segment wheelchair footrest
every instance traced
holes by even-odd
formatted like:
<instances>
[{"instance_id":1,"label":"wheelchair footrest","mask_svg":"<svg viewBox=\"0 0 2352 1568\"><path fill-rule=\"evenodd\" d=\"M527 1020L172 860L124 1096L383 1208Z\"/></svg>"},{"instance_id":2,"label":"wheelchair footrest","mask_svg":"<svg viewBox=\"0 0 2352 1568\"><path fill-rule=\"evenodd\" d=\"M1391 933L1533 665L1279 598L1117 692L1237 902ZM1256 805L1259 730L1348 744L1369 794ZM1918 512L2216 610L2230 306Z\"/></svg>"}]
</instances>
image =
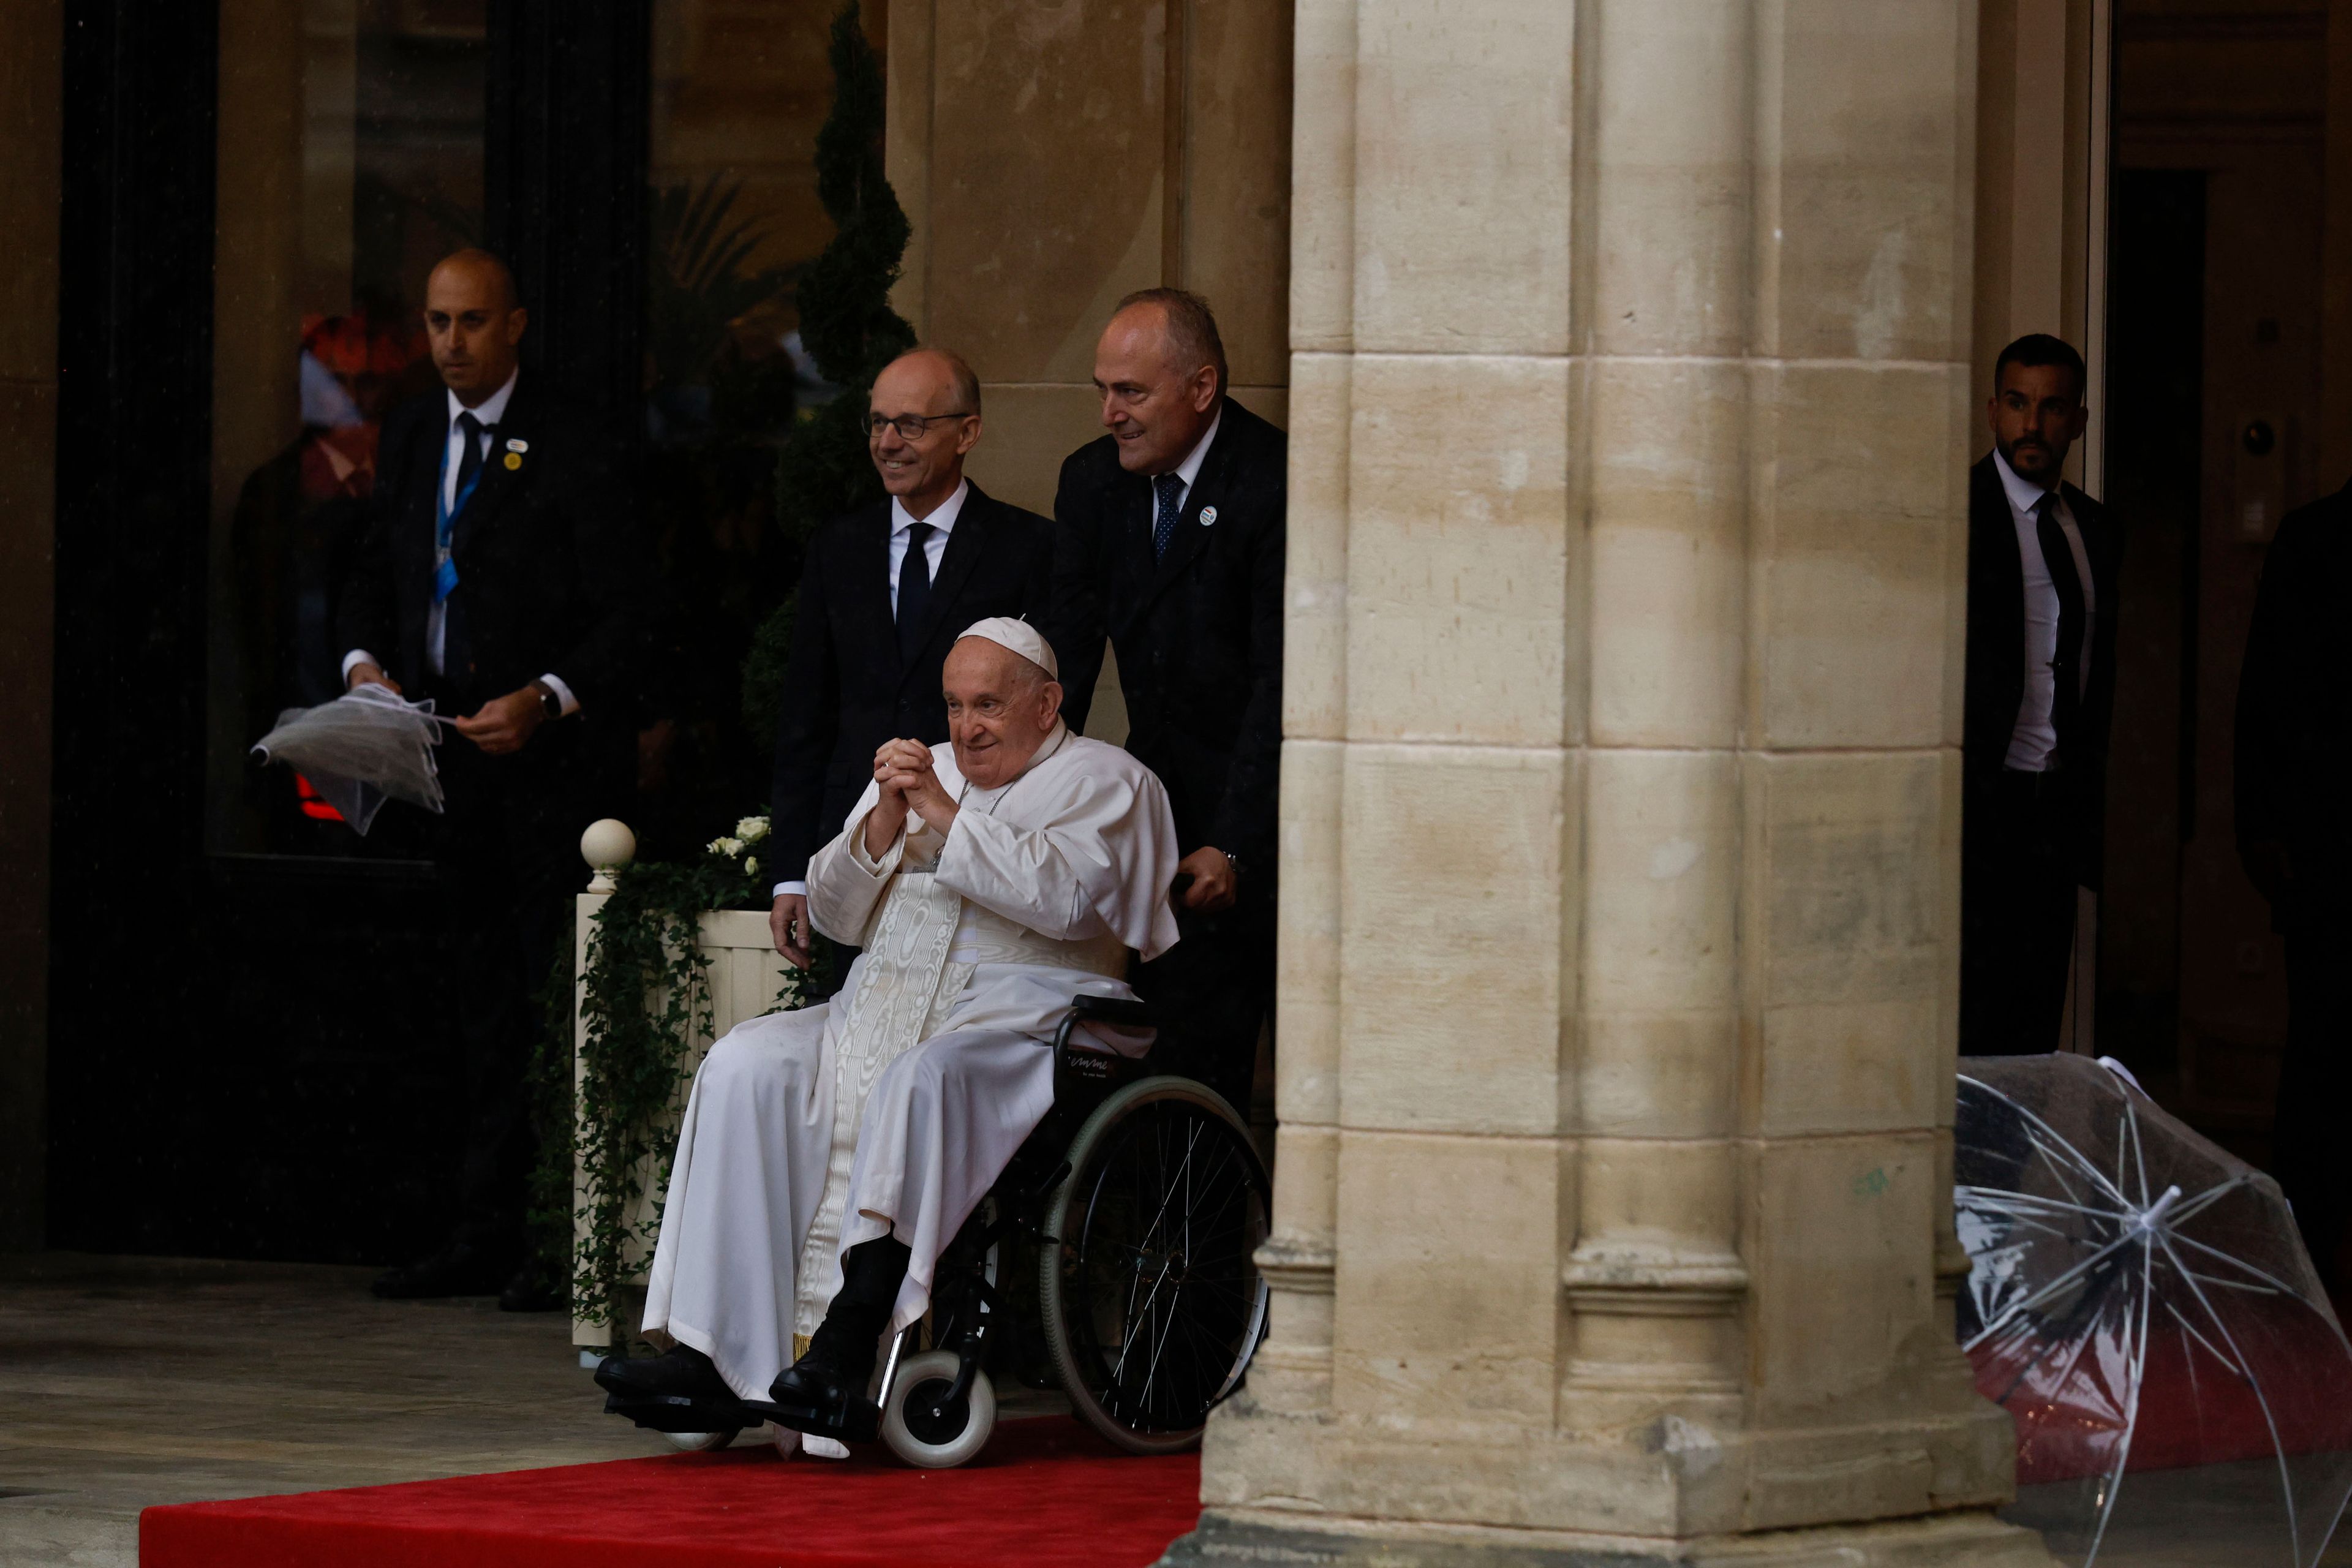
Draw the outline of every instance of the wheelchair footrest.
<instances>
[{"instance_id":1,"label":"wheelchair footrest","mask_svg":"<svg viewBox=\"0 0 2352 1568\"><path fill-rule=\"evenodd\" d=\"M761 1418L739 1401L698 1398L681 1395L625 1395L608 1394L604 1412L626 1416L641 1428L667 1433L738 1431L758 1425Z\"/></svg>"},{"instance_id":2,"label":"wheelchair footrest","mask_svg":"<svg viewBox=\"0 0 2352 1568\"><path fill-rule=\"evenodd\" d=\"M743 1401L742 1409L754 1419L762 1419L807 1435L822 1436L846 1442L869 1442L879 1440L882 1416L878 1405L860 1397L850 1402L845 1409L836 1412L757 1401Z\"/></svg>"}]
</instances>

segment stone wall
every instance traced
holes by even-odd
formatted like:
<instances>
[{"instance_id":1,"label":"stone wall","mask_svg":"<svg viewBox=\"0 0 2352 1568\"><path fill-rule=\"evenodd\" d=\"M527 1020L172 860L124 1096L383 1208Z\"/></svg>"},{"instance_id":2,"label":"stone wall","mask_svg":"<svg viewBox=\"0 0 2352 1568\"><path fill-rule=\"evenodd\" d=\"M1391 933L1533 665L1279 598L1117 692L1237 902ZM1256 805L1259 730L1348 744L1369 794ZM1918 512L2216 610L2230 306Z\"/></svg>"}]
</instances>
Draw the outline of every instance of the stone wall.
<instances>
[{"instance_id":1,"label":"stone wall","mask_svg":"<svg viewBox=\"0 0 2352 1568\"><path fill-rule=\"evenodd\" d=\"M1094 344L1116 300L1132 289L1173 283L1204 293L1217 311L1238 399L1279 424L1286 420L1291 55L1289 6L1260 0L1092 0L1042 5L1017 0L889 0L888 173L915 231L895 304L923 337L967 355L985 385L985 433L970 471L986 489L1023 506L1048 512L1061 458L1101 433L1091 380Z\"/></svg>"}]
</instances>

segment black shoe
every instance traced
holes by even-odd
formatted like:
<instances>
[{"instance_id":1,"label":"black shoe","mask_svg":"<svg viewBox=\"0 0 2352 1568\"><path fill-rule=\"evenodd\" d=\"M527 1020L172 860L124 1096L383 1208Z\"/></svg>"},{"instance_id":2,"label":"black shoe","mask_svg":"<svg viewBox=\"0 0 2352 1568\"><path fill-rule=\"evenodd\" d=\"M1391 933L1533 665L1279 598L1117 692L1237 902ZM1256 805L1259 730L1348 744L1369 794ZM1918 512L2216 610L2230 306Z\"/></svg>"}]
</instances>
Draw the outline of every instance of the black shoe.
<instances>
[{"instance_id":1,"label":"black shoe","mask_svg":"<svg viewBox=\"0 0 2352 1568\"><path fill-rule=\"evenodd\" d=\"M632 1359L617 1356L604 1358L594 1373L595 1384L623 1400L663 1398L734 1403L735 1396L707 1355L682 1344L657 1357Z\"/></svg>"},{"instance_id":2,"label":"black shoe","mask_svg":"<svg viewBox=\"0 0 2352 1568\"><path fill-rule=\"evenodd\" d=\"M499 1307L502 1312L542 1312L557 1310L569 1305L569 1293L566 1289L550 1281L540 1269L527 1268L513 1276L499 1295Z\"/></svg>"},{"instance_id":3,"label":"black shoe","mask_svg":"<svg viewBox=\"0 0 2352 1568\"><path fill-rule=\"evenodd\" d=\"M808 1413L829 1426L841 1424L854 1403L862 1403L870 1371L861 1376L832 1366L810 1355L806 1355L779 1374L770 1388L770 1400L776 1405L793 1411Z\"/></svg>"},{"instance_id":4,"label":"black shoe","mask_svg":"<svg viewBox=\"0 0 2352 1568\"><path fill-rule=\"evenodd\" d=\"M418 1262L386 1271L372 1283L371 1291L381 1299L402 1300L499 1295L512 1273L511 1254L503 1258L467 1243L456 1243Z\"/></svg>"},{"instance_id":5,"label":"black shoe","mask_svg":"<svg viewBox=\"0 0 2352 1568\"><path fill-rule=\"evenodd\" d=\"M777 1405L813 1413L821 1420L838 1423L854 1404L863 1404L866 1389L872 1376L879 1335L887 1323L887 1310L866 1307L837 1296L812 1337L807 1352L777 1376L770 1388L770 1399Z\"/></svg>"}]
</instances>

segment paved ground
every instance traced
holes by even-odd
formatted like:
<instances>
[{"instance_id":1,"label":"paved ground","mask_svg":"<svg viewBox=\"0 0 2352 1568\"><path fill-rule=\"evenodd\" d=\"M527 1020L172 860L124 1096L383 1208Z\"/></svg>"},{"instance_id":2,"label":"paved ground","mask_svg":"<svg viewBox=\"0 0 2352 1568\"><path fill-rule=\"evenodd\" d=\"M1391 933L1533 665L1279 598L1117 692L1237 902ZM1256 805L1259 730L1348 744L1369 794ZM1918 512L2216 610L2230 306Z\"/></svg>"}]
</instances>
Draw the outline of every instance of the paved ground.
<instances>
[{"instance_id":1,"label":"paved ground","mask_svg":"<svg viewBox=\"0 0 2352 1568\"><path fill-rule=\"evenodd\" d=\"M500 1314L489 1299L388 1304L367 1295L368 1268L47 1255L0 1258L0 1563L8 1568L134 1568L137 1512L151 1504L324 1489L642 1456L659 1451L658 1440L605 1415L559 1314ZM1008 1390L1007 1414L1044 1414L1053 1398Z\"/></svg>"},{"instance_id":2,"label":"paved ground","mask_svg":"<svg viewBox=\"0 0 2352 1568\"><path fill-rule=\"evenodd\" d=\"M0 1258L0 1563L8 1568L136 1568L136 1514L148 1504L352 1486L640 1456L658 1450L656 1440L605 1415L560 1316L500 1314L490 1300L381 1303L365 1293L368 1269L52 1255ZM2099 1568L2224 1568L2287 1561L2284 1550L2243 1523L2274 1492L2274 1469L2246 1464L2131 1479ZM1055 1397L1005 1390L1006 1414L1044 1414ZM2321 1560L2325 1568L2352 1568L2352 1543L2339 1542ZM2060 1502L2055 1491L2023 1500L2026 1510Z\"/></svg>"},{"instance_id":3,"label":"paved ground","mask_svg":"<svg viewBox=\"0 0 2352 1568\"><path fill-rule=\"evenodd\" d=\"M2275 1463L2252 1461L2126 1476L2096 1560L2096 1568L2286 1568L2293 1563L2281 1504L2280 1472ZM2063 1484L2029 1489L2004 1516L2036 1529L2081 1531L2084 1520L2079 1489ZM2318 1568L2352 1568L2352 1545L2340 1535L2318 1561Z\"/></svg>"}]
</instances>

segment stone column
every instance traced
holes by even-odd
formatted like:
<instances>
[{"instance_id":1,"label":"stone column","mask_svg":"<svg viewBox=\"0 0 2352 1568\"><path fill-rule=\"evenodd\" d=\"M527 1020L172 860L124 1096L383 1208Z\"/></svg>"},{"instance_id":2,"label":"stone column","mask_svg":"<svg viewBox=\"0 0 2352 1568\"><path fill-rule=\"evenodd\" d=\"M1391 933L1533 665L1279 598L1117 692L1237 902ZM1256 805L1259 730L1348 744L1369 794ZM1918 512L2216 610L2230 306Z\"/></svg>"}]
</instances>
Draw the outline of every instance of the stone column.
<instances>
[{"instance_id":1,"label":"stone column","mask_svg":"<svg viewBox=\"0 0 2352 1568\"><path fill-rule=\"evenodd\" d=\"M1276 1290L1272 1336L1247 1392L1217 1414L1204 1452L1204 1520L1171 1562L2046 1563L2037 1541L1991 1516L2011 1486L2009 1422L1975 1395L1950 1332L1949 1132L1957 984L1958 782L1976 35L1970 0L1299 0L1297 19L1292 393L1293 511L1284 797L1281 1135L1274 1234L1261 1256Z\"/></svg>"}]
</instances>

